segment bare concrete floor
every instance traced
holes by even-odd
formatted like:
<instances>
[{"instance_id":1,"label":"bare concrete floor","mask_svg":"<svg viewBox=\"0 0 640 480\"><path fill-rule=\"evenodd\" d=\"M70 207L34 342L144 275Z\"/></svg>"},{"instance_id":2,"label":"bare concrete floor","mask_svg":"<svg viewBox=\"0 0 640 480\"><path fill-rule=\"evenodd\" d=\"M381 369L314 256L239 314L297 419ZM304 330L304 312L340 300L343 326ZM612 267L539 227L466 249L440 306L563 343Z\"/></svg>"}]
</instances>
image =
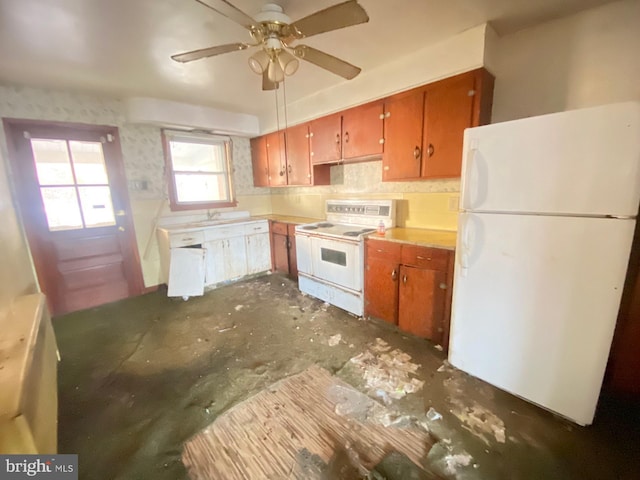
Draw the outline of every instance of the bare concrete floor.
<instances>
[{"instance_id":1,"label":"bare concrete floor","mask_svg":"<svg viewBox=\"0 0 640 480\"><path fill-rule=\"evenodd\" d=\"M424 462L447 479L639 479L640 471L640 409L603 398L594 426L582 429L443 364L445 355L423 340L407 335L382 322L361 320L313 298L301 295L295 283L278 275L270 275L217 289L187 302L168 298L160 292L61 317L53 321L62 358L59 368L59 452L79 454L81 479L188 479L180 458L183 443L230 407L276 381L316 364L363 390L363 376L348 362L378 337L408 353L420 366L417 377L425 381L423 389L391 404L398 414L410 415L427 426L438 442ZM330 347L328 338L339 333L343 341Z\"/></svg>"}]
</instances>

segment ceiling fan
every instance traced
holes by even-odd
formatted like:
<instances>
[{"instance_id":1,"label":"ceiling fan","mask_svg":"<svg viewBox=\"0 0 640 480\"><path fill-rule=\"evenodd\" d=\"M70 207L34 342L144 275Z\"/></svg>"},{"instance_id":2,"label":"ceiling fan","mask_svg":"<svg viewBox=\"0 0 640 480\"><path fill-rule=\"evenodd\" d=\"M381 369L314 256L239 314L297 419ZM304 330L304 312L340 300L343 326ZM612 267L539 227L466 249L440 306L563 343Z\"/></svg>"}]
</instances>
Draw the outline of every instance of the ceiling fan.
<instances>
[{"instance_id":1,"label":"ceiling fan","mask_svg":"<svg viewBox=\"0 0 640 480\"><path fill-rule=\"evenodd\" d=\"M307 45L298 44L293 47L292 43L304 38L346 27L368 22L369 18L365 10L358 4L357 0L349 0L321 10L294 22L283 11L279 5L272 3L266 3L253 19L226 0L194 0L199 3L216 11L249 30L254 43L234 43L216 46L173 55L172 60L184 63L199 59L256 47L262 47L248 59L250 67L255 73L262 75L262 90L275 90L284 79L285 75L292 75L298 68L298 58L314 64L346 79L352 79L360 73L361 69L345 61Z\"/></svg>"}]
</instances>

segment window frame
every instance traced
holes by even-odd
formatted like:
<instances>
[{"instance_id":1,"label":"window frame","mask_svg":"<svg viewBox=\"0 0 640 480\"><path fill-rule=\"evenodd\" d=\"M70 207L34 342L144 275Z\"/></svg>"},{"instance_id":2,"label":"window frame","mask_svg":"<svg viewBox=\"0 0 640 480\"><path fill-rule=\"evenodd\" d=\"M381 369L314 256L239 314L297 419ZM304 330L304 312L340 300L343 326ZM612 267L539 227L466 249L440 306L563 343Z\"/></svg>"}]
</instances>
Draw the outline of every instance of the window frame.
<instances>
[{"instance_id":1,"label":"window frame","mask_svg":"<svg viewBox=\"0 0 640 480\"><path fill-rule=\"evenodd\" d=\"M165 170L169 196L169 204L171 211L199 210L204 209L232 207L237 206L237 200L235 194L232 167L232 141L230 137L204 133L196 133L183 131L163 129L161 133L165 160ZM174 170L172 161L170 144L171 140L178 139L182 141L188 141L190 138L196 140L200 143L204 141L211 144L224 144L225 154L225 171L228 188L228 199L217 201L193 201L187 202L178 200L176 180L175 173L179 174L184 172ZM212 173L202 172L202 175L221 175L218 173ZM197 175L197 172L189 172L187 173Z\"/></svg>"}]
</instances>

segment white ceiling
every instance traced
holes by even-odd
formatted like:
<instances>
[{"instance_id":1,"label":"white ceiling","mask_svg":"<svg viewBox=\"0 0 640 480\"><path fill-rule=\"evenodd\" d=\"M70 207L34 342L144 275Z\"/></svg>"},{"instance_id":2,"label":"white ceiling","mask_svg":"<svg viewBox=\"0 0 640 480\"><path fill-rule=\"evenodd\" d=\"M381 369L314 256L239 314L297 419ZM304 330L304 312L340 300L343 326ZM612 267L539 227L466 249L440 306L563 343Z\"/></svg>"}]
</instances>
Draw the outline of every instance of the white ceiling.
<instances>
[{"instance_id":1,"label":"white ceiling","mask_svg":"<svg viewBox=\"0 0 640 480\"><path fill-rule=\"evenodd\" d=\"M247 61L253 50L235 52L182 65L170 59L173 54L220 44L250 41L248 31L221 15L192 0L0 0L0 82L79 90L119 97L145 96L210 106L237 112L256 114L273 103L273 92L261 92L261 78L250 71ZM374 68L405 54L489 21L499 34L504 35L549 19L565 15L611 1L603 0L360 0L371 22L305 39L304 43L335 55L366 70ZM308 63L302 62L298 72L287 80L287 101L295 101L317 91L347 81ZM280 0L280 4L294 21L343 0ZM253 17L260 9L265 0L230 0L239 8Z\"/></svg>"}]
</instances>

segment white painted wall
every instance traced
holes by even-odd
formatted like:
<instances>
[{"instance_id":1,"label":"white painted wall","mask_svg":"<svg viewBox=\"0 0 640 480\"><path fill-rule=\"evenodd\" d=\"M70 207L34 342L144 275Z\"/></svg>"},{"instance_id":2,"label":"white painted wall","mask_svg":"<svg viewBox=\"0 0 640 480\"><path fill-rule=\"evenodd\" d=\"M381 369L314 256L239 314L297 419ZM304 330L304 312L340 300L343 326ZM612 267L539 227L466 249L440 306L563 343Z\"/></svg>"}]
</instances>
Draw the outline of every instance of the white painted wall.
<instances>
[{"instance_id":1,"label":"white painted wall","mask_svg":"<svg viewBox=\"0 0 640 480\"><path fill-rule=\"evenodd\" d=\"M482 24L436 44L415 51L401 57L396 61L362 73L353 80L346 81L333 88L317 92L315 95L287 104L287 120L289 125L303 122L330 113L338 111L417 86L483 66L484 50L484 43L486 24ZM273 109L263 112L260 116L260 131L264 133L277 130L275 104ZM280 128L284 125L284 112L280 111Z\"/></svg>"},{"instance_id":2,"label":"white painted wall","mask_svg":"<svg viewBox=\"0 0 640 480\"><path fill-rule=\"evenodd\" d=\"M489 66L496 77L492 122L496 122L559 111L627 100L640 100L640 0L623 0L601 6L517 32L487 43Z\"/></svg>"}]
</instances>

